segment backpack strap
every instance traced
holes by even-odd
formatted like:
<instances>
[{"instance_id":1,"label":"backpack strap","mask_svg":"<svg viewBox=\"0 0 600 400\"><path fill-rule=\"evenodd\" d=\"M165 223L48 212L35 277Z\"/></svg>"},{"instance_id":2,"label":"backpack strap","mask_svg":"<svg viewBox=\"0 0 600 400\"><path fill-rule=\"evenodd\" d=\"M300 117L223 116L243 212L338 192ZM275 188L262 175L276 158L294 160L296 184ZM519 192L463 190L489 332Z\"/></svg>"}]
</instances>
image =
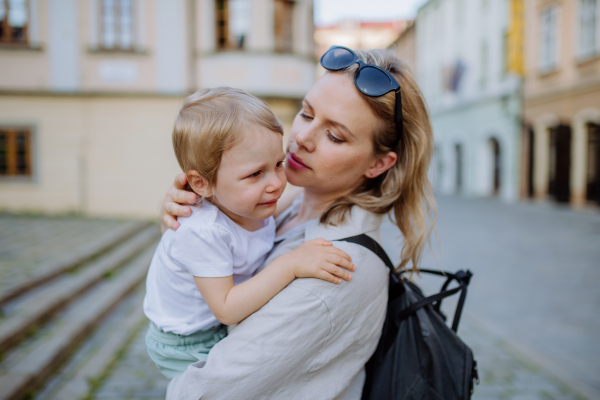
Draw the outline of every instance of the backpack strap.
<instances>
[{"instance_id":1,"label":"backpack strap","mask_svg":"<svg viewBox=\"0 0 600 400\"><path fill-rule=\"evenodd\" d=\"M384 249L372 238L365 234L361 234L354 236L336 240L339 241L344 241L360 245L370 250L380 258L389 269L389 278L388 301L393 301L402 295L406 291L398 275L394 272L395 268Z\"/></svg>"},{"instance_id":2,"label":"backpack strap","mask_svg":"<svg viewBox=\"0 0 600 400\"><path fill-rule=\"evenodd\" d=\"M373 239L365 234L358 235L341 239L338 239L338 241L344 241L352 243L358 244L370 250L378 256L379 256L384 263L390 270L390 272L394 272L394 266L383 248Z\"/></svg>"},{"instance_id":3,"label":"backpack strap","mask_svg":"<svg viewBox=\"0 0 600 400\"><path fill-rule=\"evenodd\" d=\"M434 307L438 312L441 305L441 300L455 294L460 291L461 293L456 309L451 330L457 331L464 304L466 297L467 285L469 284L472 274L468 269L466 272L461 270L454 274L449 272L424 269L418 269L421 272L448 277L440 293L424 298L412 304L408 307L402 310L397 316L397 321L403 320L424 306L437 302ZM357 244L367 248L378 256L390 270L389 303L404 293L404 285L400 284L400 279L394 271L394 266L384 249L373 239L365 234L362 234L337 240L344 241ZM453 279L459 283L458 287L449 290L445 290ZM409 270L405 272L410 272L413 270Z\"/></svg>"}]
</instances>

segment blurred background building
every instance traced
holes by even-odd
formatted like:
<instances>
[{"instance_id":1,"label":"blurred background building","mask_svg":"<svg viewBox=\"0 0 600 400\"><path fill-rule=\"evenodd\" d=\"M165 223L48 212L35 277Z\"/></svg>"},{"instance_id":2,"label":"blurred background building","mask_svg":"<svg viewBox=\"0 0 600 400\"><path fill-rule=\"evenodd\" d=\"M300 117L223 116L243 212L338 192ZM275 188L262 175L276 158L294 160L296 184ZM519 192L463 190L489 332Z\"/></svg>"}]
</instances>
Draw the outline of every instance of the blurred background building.
<instances>
[{"instance_id":1,"label":"blurred background building","mask_svg":"<svg viewBox=\"0 0 600 400\"><path fill-rule=\"evenodd\" d=\"M509 51L522 33L516 29L521 22L521 17L516 17L520 1L446 0L433 0L426 3L419 11L416 21L417 76L430 108L435 137L435 155L432 168L434 185L440 192L482 196L498 196L508 200L516 199L519 192L519 151L521 127L520 65L508 62Z\"/></svg>"},{"instance_id":2,"label":"blurred background building","mask_svg":"<svg viewBox=\"0 0 600 400\"><path fill-rule=\"evenodd\" d=\"M497 196L509 200L533 198L582 205L597 205L600 201L600 7L599 0L545 1L541 0L429 0L420 8L415 23L398 38L393 47L399 55L411 63L430 107L436 142L435 154L432 167L432 179L436 189L442 193L476 196Z\"/></svg>"},{"instance_id":3,"label":"blurred background building","mask_svg":"<svg viewBox=\"0 0 600 400\"><path fill-rule=\"evenodd\" d=\"M48 212L79 212L96 215L155 216L165 191L179 168L173 155L170 136L174 118L184 96L200 88L225 85L243 88L267 101L288 131L301 99L315 80L313 0L0 0L0 209Z\"/></svg>"},{"instance_id":4,"label":"blurred background building","mask_svg":"<svg viewBox=\"0 0 600 400\"><path fill-rule=\"evenodd\" d=\"M323 26L317 26L315 30L315 38L317 54L319 57L328 49L334 45L344 46L353 49L367 49L386 48L404 31L410 22L408 21L362 21L347 19L331 25Z\"/></svg>"},{"instance_id":5,"label":"blurred background building","mask_svg":"<svg viewBox=\"0 0 600 400\"><path fill-rule=\"evenodd\" d=\"M525 32L526 76L524 88L524 121L526 130L523 137L522 174L522 197L548 198L577 205L600 202L600 5L598 0L548 1L528 0L525 9Z\"/></svg>"}]
</instances>

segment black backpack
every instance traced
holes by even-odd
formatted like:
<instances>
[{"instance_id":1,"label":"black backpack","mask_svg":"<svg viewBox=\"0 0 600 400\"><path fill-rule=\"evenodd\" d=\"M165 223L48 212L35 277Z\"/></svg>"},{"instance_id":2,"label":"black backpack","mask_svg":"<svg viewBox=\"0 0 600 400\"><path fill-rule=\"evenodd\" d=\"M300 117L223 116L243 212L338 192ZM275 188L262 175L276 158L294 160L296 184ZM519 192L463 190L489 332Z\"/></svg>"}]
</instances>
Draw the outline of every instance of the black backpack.
<instances>
[{"instance_id":1,"label":"black backpack","mask_svg":"<svg viewBox=\"0 0 600 400\"><path fill-rule=\"evenodd\" d=\"M426 298L416 285L405 278L392 273L394 266L381 246L369 236L363 234L339 240L362 245L377 254L390 270L389 295L386 318L384 323L382 335L375 352L366 365L366 379L361 400L439 400L470 399L473 391L474 382L478 382L477 364L473 357L471 349L462 342L456 333L466 295L467 286L472 275L470 271L453 273L420 269L420 272L443 276L447 278L440 293ZM459 292L461 293L451 329L445 323L445 317L440 310L441 300ZM458 287L447 290L450 283L455 280L459 283Z\"/></svg>"}]
</instances>

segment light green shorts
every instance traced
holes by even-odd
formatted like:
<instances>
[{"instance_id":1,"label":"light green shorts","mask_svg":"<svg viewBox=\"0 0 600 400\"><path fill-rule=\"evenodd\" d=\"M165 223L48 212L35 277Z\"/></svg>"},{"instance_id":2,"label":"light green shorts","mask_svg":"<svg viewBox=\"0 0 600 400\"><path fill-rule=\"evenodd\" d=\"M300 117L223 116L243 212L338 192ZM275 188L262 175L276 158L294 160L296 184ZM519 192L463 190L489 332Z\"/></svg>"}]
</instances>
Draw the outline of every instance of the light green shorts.
<instances>
[{"instance_id":1,"label":"light green shorts","mask_svg":"<svg viewBox=\"0 0 600 400\"><path fill-rule=\"evenodd\" d=\"M205 361L211 348L228 334L226 325L221 325L202 331L196 332L186 336L160 330L152 321L150 323L146 336L146 343L149 355L164 376L170 379L183 373L187 368L189 364L199 361Z\"/></svg>"}]
</instances>

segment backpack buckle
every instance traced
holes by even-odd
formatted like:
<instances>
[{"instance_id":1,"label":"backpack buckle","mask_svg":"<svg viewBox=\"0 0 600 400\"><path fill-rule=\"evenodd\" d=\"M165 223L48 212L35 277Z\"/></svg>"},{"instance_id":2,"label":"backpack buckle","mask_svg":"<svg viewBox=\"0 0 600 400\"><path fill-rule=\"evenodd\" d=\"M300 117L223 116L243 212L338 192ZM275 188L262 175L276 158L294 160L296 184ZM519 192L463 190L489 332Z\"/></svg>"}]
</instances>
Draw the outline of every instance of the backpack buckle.
<instances>
[{"instance_id":1,"label":"backpack buckle","mask_svg":"<svg viewBox=\"0 0 600 400\"><path fill-rule=\"evenodd\" d=\"M460 284L464 283L466 287L467 286L469 285L471 277L473 275L470 270L465 271L461 270L459 270L459 271L455 273L455 278Z\"/></svg>"}]
</instances>

